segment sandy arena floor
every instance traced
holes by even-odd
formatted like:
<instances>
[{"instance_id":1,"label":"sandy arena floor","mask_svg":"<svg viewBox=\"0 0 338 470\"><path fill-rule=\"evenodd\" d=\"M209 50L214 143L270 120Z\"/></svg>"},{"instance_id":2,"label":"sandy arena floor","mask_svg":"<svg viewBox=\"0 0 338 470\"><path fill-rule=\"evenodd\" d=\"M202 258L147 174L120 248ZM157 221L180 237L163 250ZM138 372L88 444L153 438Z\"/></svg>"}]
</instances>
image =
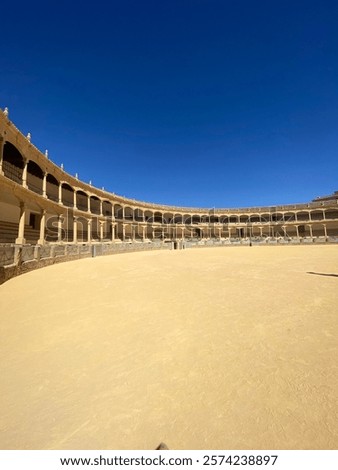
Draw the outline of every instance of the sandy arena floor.
<instances>
[{"instance_id":1,"label":"sandy arena floor","mask_svg":"<svg viewBox=\"0 0 338 470\"><path fill-rule=\"evenodd\" d=\"M15 278L0 287L0 448L5 449L154 449L162 440L172 449L338 449L338 246L288 246L284 247L253 247L213 248L178 251L136 253L88 259L56 265Z\"/></svg>"}]
</instances>

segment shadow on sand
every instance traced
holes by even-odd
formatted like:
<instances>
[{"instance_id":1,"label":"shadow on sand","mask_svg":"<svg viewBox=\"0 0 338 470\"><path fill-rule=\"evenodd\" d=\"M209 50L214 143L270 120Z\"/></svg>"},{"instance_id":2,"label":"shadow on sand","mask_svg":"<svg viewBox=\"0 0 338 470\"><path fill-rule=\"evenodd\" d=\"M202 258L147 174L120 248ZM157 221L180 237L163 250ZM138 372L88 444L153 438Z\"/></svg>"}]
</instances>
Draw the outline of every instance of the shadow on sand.
<instances>
[{"instance_id":1,"label":"shadow on sand","mask_svg":"<svg viewBox=\"0 0 338 470\"><path fill-rule=\"evenodd\" d=\"M323 273L311 272L307 272L307 274L310 274L323 276L338 277L338 274L333 274Z\"/></svg>"}]
</instances>

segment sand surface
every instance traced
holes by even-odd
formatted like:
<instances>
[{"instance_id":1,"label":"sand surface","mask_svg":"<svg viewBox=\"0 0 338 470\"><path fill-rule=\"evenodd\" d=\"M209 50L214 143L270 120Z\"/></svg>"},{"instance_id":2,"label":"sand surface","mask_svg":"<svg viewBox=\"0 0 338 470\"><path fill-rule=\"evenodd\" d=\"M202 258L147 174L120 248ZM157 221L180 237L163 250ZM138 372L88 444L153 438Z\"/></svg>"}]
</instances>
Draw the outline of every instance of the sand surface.
<instances>
[{"instance_id":1,"label":"sand surface","mask_svg":"<svg viewBox=\"0 0 338 470\"><path fill-rule=\"evenodd\" d=\"M88 259L56 265L29 273L11 280L0 287L0 448L5 449L154 449L162 440L172 449L338 449L338 246L254 247L192 249L179 251L134 253Z\"/></svg>"}]
</instances>

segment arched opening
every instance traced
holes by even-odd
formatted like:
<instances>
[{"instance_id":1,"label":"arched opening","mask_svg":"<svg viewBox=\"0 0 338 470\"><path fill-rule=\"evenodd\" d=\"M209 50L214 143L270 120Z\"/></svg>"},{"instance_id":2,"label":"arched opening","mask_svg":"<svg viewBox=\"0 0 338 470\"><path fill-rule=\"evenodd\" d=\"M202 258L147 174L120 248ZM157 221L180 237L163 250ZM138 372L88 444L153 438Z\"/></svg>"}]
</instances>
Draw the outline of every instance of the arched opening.
<instances>
[{"instance_id":1,"label":"arched opening","mask_svg":"<svg viewBox=\"0 0 338 470\"><path fill-rule=\"evenodd\" d=\"M143 211L140 209L138 208L134 210L134 220L138 222L142 222L143 220Z\"/></svg>"},{"instance_id":2,"label":"arched opening","mask_svg":"<svg viewBox=\"0 0 338 470\"><path fill-rule=\"evenodd\" d=\"M43 172L39 166L33 161L29 161L27 167L27 187L32 191L33 191L38 194L43 194L43 176L44 178Z\"/></svg>"},{"instance_id":3,"label":"arched opening","mask_svg":"<svg viewBox=\"0 0 338 470\"><path fill-rule=\"evenodd\" d=\"M85 192L81 191L77 191L76 194L76 205L79 210L88 212L88 196Z\"/></svg>"},{"instance_id":4,"label":"arched opening","mask_svg":"<svg viewBox=\"0 0 338 470\"><path fill-rule=\"evenodd\" d=\"M291 222L295 221L295 213L289 212L288 212L284 214L284 221L287 222Z\"/></svg>"},{"instance_id":5,"label":"arched opening","mask_svg":"<svg viewBox=\"0 0 338 470\"><path fill-rule=\"evenodd\" d=\"M128 220L133 221L133 210L132 208L127 206L126 208L125 206L125 212L124 210L125 216L125 220Z\"/></svg>"},{"instance_id":6,"label":"arched opening","mask_svg":"<svg viewBox=\"0 0 338 470\"><path fill-rule=\"evenodd\" d=\"M272 214L272 216L271 220L274 222L284 222L283 214L281 213L276 212Z\"/></svg>"},{"instance_id":7,"label":"arched opening","mask_svg":"<svg viewBox=\"0 0 338 470\"><path fill-rule=\"evenodd\" d=\"M241 215L239 219L240 223L247 223L249 219L248 215Z\"/></svg>"},{"instance_id":8,"label":"arched opening","mask_svg":"<svg viewBox=\"0 0 338 470\"><path fill-rule=\"evenodd\" d=\"M123 218L123 209L121 205L117 204L115 204L114 207L114 215L115 219L120 220L124 219Z\"/></svg>"},{"instance_id":9,"label":"arched opening","mask_svg":"<svg viewBox=\"0 0 338 470\"><path fill-rule=\"evenodd\" d=\"M95 196L91 196L90 199L90 210L92 214L100 215L100 200L99 198Z\"/></svg>"},{"instance_id":10,"label":"arched opening","mask_svg":"<svg viewBox=\"0 0 338 470\"><path fill-rule=\"evenodd\" d=\"M229 217L225 215L221 215L219 218L219 223L224 224L222 225L227 224L229 223Z\"/></svg>"},{"instance_id":11,"label":"arched opening","mask_svg":"<svg viewBox=\"0 0 338 470\"><path fill-rule=\"evenodd\" d=\"M144 213L146 223L147 222L152 223L154 219L153 216L153 212L152 212L148 210L147 209Z\"/></svg>"},{"instance_id":12,"label":"arched opening","mask_svg":"<svg viewBox=\"0 0 338 470\"><path fill-rule=\"evenodd\" d=\"M154 215L154 222L158 223L162 223L163 221L163 217L162 213L158 212L155 212Z\"/></svg>"},{"instance_id":13,"label":"arched opening","mask_svg":"<svg viewBox=\"0 0 338 470\"><path fill-rule=\"evenodd\" d=\"M74 205L74 191L72 187L66 183L63 183L62 186L62 204L68 207L73 207Z\"/></svg>"},{"instance_id":14,"label":"arched opening","mask_svg":"<svg viewBox=\"0 0 338 470\"><path fill-rule=\"evenodd\" d=\"M201 222L201 218L200 215L193 215L192 218L192 224L195 225L199 224Z\"/></svg>"},{"instance_id":15,"label":"arched opening","mask_svg":"<svg viewBox=\"0 0 338 470\"><path fill-rule=\"evenodd\" d=\"M338 210L327 210L325 213L325 218L328 219L338 219Z\"/></svg>"},{"instance_id":16,"label":"arched opening","mask_svg":"<svg viewBox=\"0 0 338 470\"><path fill-rule=\"evenodd\" d=\"M297 221L309 221L309 214L310 213L302 211L304 212L301 212L297 213Z\"/></svg>"},{"instance_id":17,"label":"arched opening","mask_svg":"<svg viewBox=\"0 0 338 470\"><path fill-rule=\"evenodd\" d=\"M175 214L175 215L173 219L173 223L176 224L182 224L183 222L183 216L180 214Z\"/></svg>"},{"instance_id":18,"label":"arched opening","mask_svg":"<svg viewBox=\"0 0 338 470\"><path fill-rule=\"evenodd\" d=\"M14 145L8 142L5 142L3 153L3 163L2 168L5 176L13 181L17 183L22 184L22 177L24 166L24 160L21 154Z\"/></svg>"},{"instance_id":19,"label":"arched opening","mask_svg":"<svg viewBox=\"0 0 338 470\"><path fill-rule=\"evenodd\" d=\"M171 213L164 213L163 216L163 223L168 225L168 224L172 223L173 218L173 214Z\"/></svg>"},{"instance_id":20,"label":"arched opening","mask_svg":"<svg viewBox=\"0 0 338 470\"><path fill-rule=\"evenodd\" d=\"M315 210L317 211L312 211L311 214L311 219L314 221L319 220L323 220L323 211L321 210Z\"/></svg>"},{"instance_id":21,"label":"arched opening","mask_svg":"<svg viewBox=\"0 0 338 470\"><path fill-rule=\"evenodd\" d=\"M107 217L112 217L112 204L108 201L104 200L106 201L103 201L102 208L103 215Z\"/></svg>"},{"instance_id":22,"label":"arched opening","mask_svg":"<svg viewBox=\"0 0 338 470\"><path fill-rule=\"evenodd\" d=\"M231 215L229 218L229 223L237 223L238 221L238 216L235 215Z\"/></svg>"},{"instance_id":23,"label":"arched opening","mask_svg":"<svg viewBox=\"0 0 338 470\"><path fill-rule=\"evenodd\" d=\"M47 198L55 202L59 201L58 195L59 187L59 183L56 178L52 175L51 174L47 174L46 181L46 192Z\"/></svg>"},{"instance_id":24,"label":"arched opening","mask_svg":"<svg viewBox=\"0 0 338 470\"><path fill-rule=\"evenodd\" d=\"M76 225L77 223L77 241L80 242L87 242L88 238L88 220L82 217L79 217L77 220Z\"/></svg>"},{"instance_id":25,"label":"arched opening","mask_svg":"<svg viewBox=\"0 0 338 470\"><path fill-rule=\"evenodd\" d=\"M271 221L271 214L267 213L263 213L262 215L261 213L261 222L264 223L270 223Z\"/></svg>"},{"instance_id":26,"label":"arched opening","mask_svg":"<svg viewBox=\"0 0 338 470\"><path fill-rule=\"evenodd\" d=\"M249 221L252 223L258 223L260 222L260 218L259 214L253 214L249 217Z\"/></svg>"}]
</instances>

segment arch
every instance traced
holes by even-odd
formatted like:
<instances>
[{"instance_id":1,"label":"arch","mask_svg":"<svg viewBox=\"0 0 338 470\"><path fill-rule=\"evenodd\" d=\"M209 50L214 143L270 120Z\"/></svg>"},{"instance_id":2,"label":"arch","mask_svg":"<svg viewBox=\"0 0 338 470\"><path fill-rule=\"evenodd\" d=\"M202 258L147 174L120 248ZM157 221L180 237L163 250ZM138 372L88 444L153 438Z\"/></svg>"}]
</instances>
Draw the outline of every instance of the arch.
<instances>
[{"instance_id":1,"label":"arch","mask_svg":"<svg viewBox=\"0 0 338 470\"><path fill-rule=\"evenodd\" d=\"M62 204L68 207L74 207L74 190L70 185L66 183L62 183L61 188L61 196Z\"/></svg>"},{"instance_id":2,"label":"arch","mask_svg":"<svg viewBox=\"0 0 338 470\"><path fill-rule=\"evenodd\" d=\"M249 217L249 222L252 223L260 223L261 221L260 215L257 213L255 214L251 214Z\"/></svg>"},{"instance_id":3,"label":"arch","mask_svg":"<svg viewBox=\"0 0 338 470\"><path fill-rule=\"evenodd\" d=\"M261 216L261 222L264 223L270 223L271 221L271 213L262 213Z\"/></svg>"},{"instance_id":4,"label":"arch","mask_svg":"<svg viewBox=\"0 0 338 470\"><path fill-rule=\"evenodd\" d=\"M309 211L301 211L296 214L297 220L298 221L309 221L310 219L309 215Z\"/></svg>"},{"instance_id":5,"label":"arch","mask_svg":"<svg viewBox=\"0 0 338 470\"><path fill-rule=\"evenodd\" d=\"M274 212L272 215L271 220L274 222L284 222L284 217L282 213L278 212Z\"/></svg>"},{"instance_id":6,"label":"arch","mask_svg":"<svg viewBox=\"0 0 338 470\"><path fill-rule=\"evenodd\" d=\"M120 220L124 219L123 218L123 207L119 204L115 204L114 207L114 215L115 219Z\"/></svg>"},{"instance_id":7,"label":"arch","mask_svg":"<svg viewBox=\"0 0 338 470\"><path fill-rule=\"evenodd\" d=\"M187 225L191 225L192 223L192 215L188 214L184 214L183 217L183 223Z\"/></svg>"},{"instance_id":8,"label":"arch","mask_svg":"<svg viewBox=\"0 0 338 470\"><path fill-rule=\"evenodd\" d=\"M43 193L43 182L44 174L42 170L39 165L37 165L34 161L30 160L27 165L27 187L32 191L33 191L38 194L42 195Z\"/></svg>"},{"instance_id":9,"label":"arch","mask_svg":"<svg viewBox=\"0 0 338 470\"><path fill-rule=\"evenodd\" d=\"M163 216L163 223L169 225L167 224L171 224L173 220L173 216L174 217L172 213L164 213Z\"/></svg>"},{"instance_id":10,"label":"arch","mask_svg":"<svg viewBox=\"0 0 338 470\"><path fill-rule=\"evenodd\" d=\"M84 191L78 190L76 193L76 205L79 210L87 212L88 210L88 200L89 196Z\"/></svg>"},{"instance_id":11,"label":"arch","mask_svg":"<svg viewBox=\"0 0 338 470\"><path fill-rule=\"evenodd\" d=\"M143 222L144 219L143 210L139 209L141 208L136 208L134 211L134 220L138 222Z\"/></svg>"},{"instance_id":12,"label":"arch","mask_svg":"<svg viewBox=\"0 0 338 470\"><path fill-rule=\"evenodd\" d=\"M239 218L239 222L242 223L247 223L249 220L249 216L247 215L241 215Z\"/></svg>"},{"instance_id":13,"label":"arch","mask_svg":"<svg viewBox=\"0 0 338 470\"><path fill-rule=\"evenodd\" d=\"M173 218L173 223L176 224L182 224L183 222L183 218L182 214L175 214Z\"/></svg>"},{"instance_id":14,"label":"arch","mask_svg":"<svg viewBox=\"0 0 338 470\"><path fill-rule=\"evenodd\" d=\"M311 211L310 214L312 221L323 220L324 217L323 212L322 210L313 210L315 211Z\"/></svg>"},{"instance_id":15,"label":"arch","mask_svg":"<svg viewBox=\"0 0 338 470\"><path fill-rule=\"evenodd\" d=\"M212 224L219 223L219 216L217 215L210 215L209 217L211 225Z\"/></svg>"},{"instance_id":16,"label":"arch","mask_svg":"<svg viewBox=\"0 0 338 470\"><path fill-rule=\"evenodd\" d=\"M284 221L287 222L292 222L296 220L296 217L294 212L288 212L284 213Z\"/></svg>"},{"instance_id":17,"label":"arch","mask_svg":"<svg viewBox=\"0 0 338 470\"><path fill-rule=\"evenodd\" d=\"M46 179L46 192L47 198L55 202L59 201L58 193L59 189L59 183L57 179L52 175L51 174L47 174Z\"/></svg>"},{"instance_id":18,"label":"arch","mask_svg":"<svg viewBox=\"0 0 338 470\"><path fill-rule=\"evenodd\" d=\"M104 200L102 203L102 212L104 216L108 217L112 217L112 205L110 201Z\"/></svg>"},{"instance_id":19,"label":"arch","mask_svg":"<svg viewBox=\"0 0 338 470\"><path fill-rule=\"evenodd\" d=\"M154 218L153 220L153 212L149 210L146 210L144 213L145 221L148 222L153 222Z\"/></svg>"},{"instance_id":20,"label":"arch","mask_svg":"<svg viewBox=\"0 0 338 470\"><path fill-rule=\"evenodd\" d=\"M239 219L239 216L237 215L230 215L229 218L229 223L238 223Z\"/></svg>"},{"instance_id":21,"label":"arch","mask_svg":"<svg viewBox=\"0 0 338 470\"><path fill-rule=\"evenodd\" d=\"M163 221L163 214L161 212L157 211L154 214L154 222L158 223L162 223Z\"/></svg>"},{"instance_id":22,"label":"arch","mask_svg":"<svg viewBox=\"0 0 338 470\"><path fill-rule=\"evenodd\" d=\"M330 209L325 211L325 218L328 219L338 219L338 210L332 210Z\"/></svg>"},{"instance_id":23,"label":"arch","mask_svg":"<svg viewBox=\"0 0 338 470\"><path fill-rule=\"evenodd\" d=\"M132 208L128 206L126 206L124 212L124 217L126 220L130 220L133 221L133 218L134 212Z\"/></svg>"},{"instance_id":24,"label":"arch","mask_svg":"<svg viewBox=\"0 0 338 470\"><path fill-rule=\"evenodd\" d=\"M199 215L194 214L193 216L192 214L192 224L195 225L199 224L201 221L201 216Z\"/></svg>"},{"instance_id":25,"label":"arch","mask_svg":"<svg viewBox=\"0 0 338 470\"><path fill-rule=\"evenodd\" d=\"M220 215L219 218L219 223L224 224L222 225L227 224L229 223L229 217L226 215Z\"/></svg>"},{"instance_id":26,"label":"arch","mask_svg":"<svg viewBox=\"0 0 338 470\"><path fill-rule=\"evenodd\" d=\"M19 151L14 145L9 142L5 142L3 153L3 161L2 168L5 176L13 181L17 183L22 184L23 169L25 165L23 157Z\"/></svg>"},{"instance_id":27,"label":"arch","mask_svg":"<svg viewBox=\"0 0 338 470\"><path fill-rule=\"evenodd\" d=\"M100 215L101 210L100 199L96 196L90 196L90 210L92 214ZM99 228L95 227L96 232L92 232L94 233L98 233L98 229ZM92 229L93 231L93 228Z\"/></svg>"}]
</instances>

